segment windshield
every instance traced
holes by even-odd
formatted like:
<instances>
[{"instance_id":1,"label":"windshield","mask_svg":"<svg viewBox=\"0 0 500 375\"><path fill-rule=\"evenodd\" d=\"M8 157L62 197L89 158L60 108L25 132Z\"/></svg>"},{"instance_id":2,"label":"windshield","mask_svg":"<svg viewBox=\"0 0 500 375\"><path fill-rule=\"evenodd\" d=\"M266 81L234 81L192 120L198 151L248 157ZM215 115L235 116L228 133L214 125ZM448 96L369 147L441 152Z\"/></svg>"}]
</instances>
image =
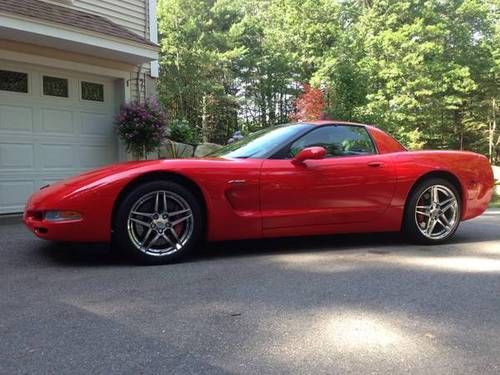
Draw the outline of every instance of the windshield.
<instances>
[{"instance_id":1,"label":"windshield","mask_svg":"<svg viewBox=\"0 0 500 375\"><path fill-rule=\"evenodd\" d=\"M206 156L214 157L213 156L232 158L259 158L266 157L269 152L280 146L285 144L290 141L304 129L310 126L309 125L303 124L296 124L292 125L286 124L266 128L250 134L239 141L230 144Z\"/></svg>"}]
</instances>

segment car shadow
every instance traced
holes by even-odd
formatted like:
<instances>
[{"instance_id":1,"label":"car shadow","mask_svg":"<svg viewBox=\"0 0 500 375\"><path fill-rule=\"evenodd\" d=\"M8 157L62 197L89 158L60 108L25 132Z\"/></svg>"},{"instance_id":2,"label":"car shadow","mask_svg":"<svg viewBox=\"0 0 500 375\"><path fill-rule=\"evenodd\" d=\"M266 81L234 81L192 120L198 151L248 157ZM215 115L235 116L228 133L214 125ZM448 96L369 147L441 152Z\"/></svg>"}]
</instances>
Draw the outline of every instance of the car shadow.
<instances>
[{"instance_id":1,"label":"car shadow","mask_svg":"<svg viewBox=\"0 0 500 375\"><path fill-rule=\"evenodd\" d=\"M45 257L58 264L68 266L91 267L107 266L128 265L133 263L126 257L121 256L112 250L111 245L106 243L73 243L51 242L46 242L40 250Z\"/></svg>"},{"instance_id":2,"label":"car shadow","mask_svg":"<svg viewBox=\"0 0 500 375\"><path fill-rule=\"evenodd\" d=\"M436 246L414 245L408 242L400 232L392 233L342 234L319 236L274 238L205 243L192 255L182 260L180 263L201 262L224 258L294 254L316 252L334 252L354 250L364 251L375 254L386 254L407 249L424 253L436 251ZM132 260L112 248L110 244L56 243L46 243L42 249L43 254L53 261L63 265L74 266L129 266L135 264ZM436 245L440 250L447 246L487 241L495 241L500 239L496 231L467 228L466 226L458 231L453 239L442 245Z\"/></svg>"},{"instance_id":3,"label":"car shadow","mask_svg":"<svg viewBox=\"0 0 500 375\"><path fill-rule=\"evenodd\" d=\"M367 250L371 253L383 254L387 254L393 251L395 245L402 245L406 243L402 235L397 233L344 234L317 236L289 237L247 240L218 242L206 244L192 259L201 261L211 259L219 258L253 256L264 255L275 255L314 252L321 252L355 250Z\"/></svg>"},{"instance_id":4,"label":"car shadow","mask_svg":"<svg viewBox=\"0 0 500 375\"><path fill-rule=\"evenodd\" d=\"M369 253L386 254L392 252L388 247L397 244L405 244L404 240L399 233L377 233L375 234L360 234L338 235L303 237L292 237L248 240L228 241L202 244L196 252L181 262L201 262L221 258L243 257L250 256L288 254L307 252L316 252L339 251L370 248ZM128 266L135 263L132 260L112 248L111 244L91 243L69 243L47 242L39 249L46 258L61 265L90 267L107 266Z\"/></svg>"}]
</instances>

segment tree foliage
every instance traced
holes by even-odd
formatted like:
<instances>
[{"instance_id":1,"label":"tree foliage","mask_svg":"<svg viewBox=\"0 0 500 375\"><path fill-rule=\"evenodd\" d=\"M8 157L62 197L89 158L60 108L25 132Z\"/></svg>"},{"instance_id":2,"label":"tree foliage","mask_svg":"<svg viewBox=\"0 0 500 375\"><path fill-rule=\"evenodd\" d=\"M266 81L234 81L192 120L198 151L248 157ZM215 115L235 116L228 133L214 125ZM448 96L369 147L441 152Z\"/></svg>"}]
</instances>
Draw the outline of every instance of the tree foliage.
<instances>
[{"instance_id":1,"label":"tree foliage","mask_svg":"<svg viewBox=\"0 0 500 375\"><path fill-rule=\"evenodd\" d=\"M499 1L495 0L249 0L159 0L161 48L160 98L171 118L184 120L206 140L224 142L236 129L246 131L288 121L294 110L294 104L302 99L302 82L309 83L323 94L326 111L331 118L373 123L390 132L411 148L450 148L475 150L500 159L500 131L496 125L498 121L500 48Z\"/></svg>"},{"instance_id":2,"label":"tree foliage","mask_svg":"<svg viewBox=\"0 0 500 375\"><path fill-rule=\"evenodd\" d=\"M298 96L294 104L295 111L290 117L291 120L296 121L307 121L318 120L322 117L325 107L324 95L321 89L312 87L308 84L305 84L303 93Z\"/></svg>"}]
</instances>

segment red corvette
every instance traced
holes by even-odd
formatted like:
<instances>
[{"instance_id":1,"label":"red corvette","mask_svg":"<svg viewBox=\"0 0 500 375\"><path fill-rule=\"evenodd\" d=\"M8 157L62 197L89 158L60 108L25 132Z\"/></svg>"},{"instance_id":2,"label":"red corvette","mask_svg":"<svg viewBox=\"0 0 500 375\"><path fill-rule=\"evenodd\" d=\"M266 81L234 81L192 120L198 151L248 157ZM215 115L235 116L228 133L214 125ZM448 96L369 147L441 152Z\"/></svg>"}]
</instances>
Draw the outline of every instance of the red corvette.
<instances>
[{"instance_id":1,"label":"red corvette","mask_svg":"<svg viewBox=\"0 0 500 375\"><path fill-rule=\"evenodd\" d=\"M410 239L429 244L444 242L453 235L461 221L480 215L486 209L491 198L494 184L492 169L484 156L469 152L441 151L407 151L394 139L375 127L336 121L318 121L277 126L255 133L204 158L128 162L97 169L41 189L27 201L23 222L40 238L59 241L110 242L146 262L153 263L173 261L190 252L204 239L212 241L270 237L362 232L404 231Z\"/></svg>"}]
</instances>

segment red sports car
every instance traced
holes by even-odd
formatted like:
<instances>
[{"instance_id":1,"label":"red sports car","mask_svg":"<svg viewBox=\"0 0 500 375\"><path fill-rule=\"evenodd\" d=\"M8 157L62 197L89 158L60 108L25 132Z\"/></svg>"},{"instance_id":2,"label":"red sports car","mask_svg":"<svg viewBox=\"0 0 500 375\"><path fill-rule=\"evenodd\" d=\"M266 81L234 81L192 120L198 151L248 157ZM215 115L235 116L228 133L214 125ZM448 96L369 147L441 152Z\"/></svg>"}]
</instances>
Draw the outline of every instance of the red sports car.
<instances>
[{"instance_id":1,"label":"red sports car","mask_svg":"<svg viewBox=\"0 0 500 375\"><path fill-rule=\"evenodd\" d=\"M146 262L155 263L174 261L192 251L202 240L215 241L255 238L361 232L404 231L410 239L427 244L439 243L451 238L462 220L470 219L484 212L492 196L494 181L491 166L484 156L469 152L443 151L407 151L394 139L376 127L336 121L319 121L278 126L259 131L204 158L126 162L91 171L44 188L28 199L24 215L25 224L40 238L59 241L108 242Z\"/></svg>"}]
</instances>

